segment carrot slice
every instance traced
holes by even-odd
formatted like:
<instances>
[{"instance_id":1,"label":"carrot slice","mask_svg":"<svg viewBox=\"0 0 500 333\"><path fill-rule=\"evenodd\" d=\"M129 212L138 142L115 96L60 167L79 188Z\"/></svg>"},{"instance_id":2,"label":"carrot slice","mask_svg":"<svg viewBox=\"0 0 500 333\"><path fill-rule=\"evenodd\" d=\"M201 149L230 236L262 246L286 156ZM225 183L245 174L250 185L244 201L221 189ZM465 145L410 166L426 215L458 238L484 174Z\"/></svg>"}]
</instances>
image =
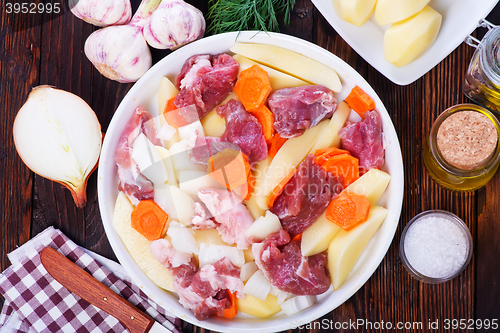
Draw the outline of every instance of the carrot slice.
<instances>
[{"instance_id":1,"label":"carrot slice","mask_svg":"<svg viewBox=\"0 0 500 333\"><path fill-rule=\"evenodd\" d=\"M346 154L350 155L350 152L346 150L341 149L334 147L329 148L316 150L317 151L313 154L316 156L316 163L320 165L323 165L329 158L333 156L342 154Z\"/></svg>"},{"instance_id":2,"label":"carrot slice","mask_svg":"<svg viewBox=\"0 0 500 333\"><path fill-rule=\"evenodd\" d=\"M132 212L131 215L131 226L149 240L152 241L160 238L168 219L168 214L161 209L153 200L141 200Z\"/></svg>"},{"instance_id":3,"label":"carrot slice","mask_svg":"<svg viewBox=\"0 0 500 333\"><path fill-rule=\"evenodd\" d=\"M223 186L230 190L233 190L241 185L246 184L250 168L248 161L249 160L244 158L245 155L238 150L227 148L222 151L210 157L207 167L207 173Z\"/></svg>"},{"instance_id":4,"label":"carrot slice","mask_svg":"<svg viewBox=\"0 0 500 333\"><path fill-rule=\"evenodd\" d=\"M236 292L230 292L228 289L229 298L231 305L230 303L230 307L225 309L223 317L230 319L234 318L237 314L238 313L237 304L237 299Z\"/></svg>"},{"instance_id":5,"label":"carrot slice","mask_svg":"<svg viewBox=\"0 0 500 333\"><path fill-rule=\"evenodd\" d=\"M249 200L253 192L255 184L255 178L251 172L250 172L247 179L247 186L248 190L247 194L245 198L245 200Z\"/></svg>"},{"instance_id":6,"label":"carrot slice","mask_svg":"<svg viewBox=\"0 0 500 333\"><path fill-rule=\"evenodd\" d=\"M345 100L350 107L364 119L365 114L367 111L371 111L375 109L376 105L375 106L375 101L358 86L355 86L348 95Z\"/></svg>"},{"instance_id":7,"label":"carrot slice","mask_svg":"<svg viewBox=\"0 0 500 333\"><path fill-rule=\"evenodd\" d=\"M341 154L330 157L321 166L327 171L338 177L343 179L343 184L344 188L348 186L359 178L359 163L358 159L348 154Z\"/></svg>"},{"instance_id":8,"label":"carrot slice","mask_svg":"<svg viewBox=\"0 0 500 333\"><path fill-rule=\"evenodd\" d=\"M255 109L249 110L250 113L257 118L263 129L263 133L267 144L271 142L275 131L274 128L274 116L272 112L268 109L266 105L263 104Z\"/></svg>"},{"instance_id":9,"label":"carrot slice","mask_svg":"<svg viewBox=\"0 0 500 333\"><path fill-rule=\"evenodd\" d=\"M173 97L167 101L167 102L164 109L164 114L166 113L174 110L177 109L177 108L174 103L175 99L175 96Z\"/></svg>"},{"instance_id":10,"label":"carrot slice","mask_svg":"<svg viewBox=\"0 0 500 333\"><path fill-rule=\"evenodd\" d=\"M359 195L354 193L342 192L339 196L331 201L327 208L326 215L327 219L336 224L343 229L347 231L351 230L356 226L367 220L370 207L370 203L364 195Z\"/></svg>"},{"instance_id":11,"label":"carrot slice","mask_svg":"<svg viewBox=\"0 0 500 333\"><path fill-rule=\"evenodd\" d=\"M291 239L291 242L296 241L301 241L302 239L302 237L303 233L301 233L297 235Z\"/></svg>"},{"instance_id":12,"label":"carrot slice","mask_svg":"<svg viewBox=\"0 0 500 333\"><path fill-rule=\"evenodd\" d=\"M277 133L276 132L268 146L268 155L274 158L274 157L287 140L286 138L283 138Z\"/></svg>"},{"instance_id":13,"label":"carrot slice","mask_svg":"<svg viewBox=\"0 0 500 333\"><path fill-rule=\"evenodd\" d=\"M240 72L240 74L234 88L234 91L247 111L251 110L263 105L268 96L272 90L270 80L267 72L257 65L254 65Z\"/></svg>"},{"instance_id":14,"label":"carrot slice","mask_svg":"<svg viewBox=\"0 0 500 333\"><path fill-rule=\"evenodd\" d=\"M275 201L280 194L281 194L284 189L286 185L294 175L296 173L296 169L293 169L274 189L271 193L267 201L268 207L272 207L273 206Z\"/></svg>"}]
</instances>

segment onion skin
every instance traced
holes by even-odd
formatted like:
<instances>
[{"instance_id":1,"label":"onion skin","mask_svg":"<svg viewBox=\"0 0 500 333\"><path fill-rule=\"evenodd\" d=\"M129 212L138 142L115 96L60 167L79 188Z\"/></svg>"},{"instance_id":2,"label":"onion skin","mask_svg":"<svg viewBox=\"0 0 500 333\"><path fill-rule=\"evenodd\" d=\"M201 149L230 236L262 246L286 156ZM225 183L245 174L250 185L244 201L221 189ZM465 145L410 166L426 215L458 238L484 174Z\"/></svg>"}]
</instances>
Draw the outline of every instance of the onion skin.
<instances>
[{"instance_id":1,"label":"onion skin","mask_svg":"<svg viewBox=\"0 0 500 333\"><path fill-rule=\"evenodd\" d=\"M77 207L82 208L86 203L86 189L88 178L97 167L102 141L101 127L96 115L88 105L79 97L71 93L48 86L38 86L33 89L24 105L19 111L14 122L13 130L14 142L19 155L28 168L40 176L59 183L68 188L71 192Z\"/></svg>"}]
</instances>

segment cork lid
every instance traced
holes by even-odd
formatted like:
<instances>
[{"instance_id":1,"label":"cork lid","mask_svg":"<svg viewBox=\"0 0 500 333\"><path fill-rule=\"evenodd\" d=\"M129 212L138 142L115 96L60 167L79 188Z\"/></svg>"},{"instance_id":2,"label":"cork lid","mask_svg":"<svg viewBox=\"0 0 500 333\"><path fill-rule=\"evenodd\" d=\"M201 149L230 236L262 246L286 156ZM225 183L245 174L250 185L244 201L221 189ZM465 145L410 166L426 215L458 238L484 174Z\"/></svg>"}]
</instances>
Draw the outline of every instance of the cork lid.
<instances>
[{"instance_id":1,"label":"cork lid","mask_svg":"<svg viewBox=\"0 0 500 333\"><path fill-rule=\"evenodd\" d=\"M437 142L438 148L445 160L451 165L459 169L468 170L473 170L482 167L491 159L495 152L497 146L498 136L497 130L491 120L485 115L479 112L471 111L461 111L453 114L443 121L439 127L437 135Z\"/></svg>"}]
</instances>

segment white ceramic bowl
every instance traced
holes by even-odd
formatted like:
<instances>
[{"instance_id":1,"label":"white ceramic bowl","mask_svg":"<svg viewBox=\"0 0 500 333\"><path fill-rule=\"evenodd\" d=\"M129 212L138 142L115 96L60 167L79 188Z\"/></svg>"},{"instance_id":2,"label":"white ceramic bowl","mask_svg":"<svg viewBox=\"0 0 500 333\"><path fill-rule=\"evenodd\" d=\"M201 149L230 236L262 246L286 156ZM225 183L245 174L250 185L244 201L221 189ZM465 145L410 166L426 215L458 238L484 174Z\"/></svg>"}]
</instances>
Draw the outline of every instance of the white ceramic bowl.
<instances>
[{"instance_id":1,"label":"white ceramic bowl","mask_svg":"<svg viewBox=\"0 0 500 333\"><path fill-rule=\"evenodd\" d=\"M98 171L98 189L99 205L105 230L110 243L118 259L135 283L143 289L145 293L171 313L197 326L216 331L227 332L269 332L285 330L303 325L333 310L347 300L369 279L384 257L391 243L398 224L402 203L404 186L402 157L397 135L387 111L374 91L358 73L343 61L323 48L297 38L273 33L242 32L222 34L202 39L183 47L164 58L148 71L131 89L118 107L108 128L103 145ZM117 168L114 162L114 154L120 134L137 106L142 105L154 116L158 114L157 93L161 77L165 75L174 80L186 59L192 55L204 53L214 54L228 51L235 41L272 44L301 53L329 66L337 71L343 84L343 91L335 96L342 101L354 86L358 85L374 99L383 121L383 127L386 143L386 162L383 169L393 177L380 203L389 210L388 216L371 241L344 284L335 292L331 287L328 292L318 297L318 302L313 306L295 315L288 317L281 313L266 319L260 319L241 314L231 320L212 317L204 321L198 321L191 312L185 309L179 304L175 295L158 287L144 275L133 260L112 226L112 217L118 190Z\"/></svg>"}]
</instances>

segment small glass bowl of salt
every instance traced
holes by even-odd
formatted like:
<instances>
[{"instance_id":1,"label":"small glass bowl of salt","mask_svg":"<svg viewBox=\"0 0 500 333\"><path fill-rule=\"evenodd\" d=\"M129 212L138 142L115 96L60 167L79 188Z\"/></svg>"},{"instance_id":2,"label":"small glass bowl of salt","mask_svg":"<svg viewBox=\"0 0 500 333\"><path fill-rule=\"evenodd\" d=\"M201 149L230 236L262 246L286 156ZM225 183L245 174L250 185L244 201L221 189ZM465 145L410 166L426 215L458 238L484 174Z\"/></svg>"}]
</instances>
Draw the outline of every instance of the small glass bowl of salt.
<instances>
[{"instance_id":1,"label":"small glass bowl of salt","mask_svg":"<svg viewBox=\"0 0 500 333\"><path fill-rule=\"evenodd\" d=\"M469 229L460 218L450 212L439 210L431 210L420 213L416 216L408 223L403 231L400 244L400 250L402 262L409 273L416 278L424 282L433 284L440 283L450 280L460 274L468 265L471 259L473 247L472 238Z\"/></svg>"}]
</instances>

